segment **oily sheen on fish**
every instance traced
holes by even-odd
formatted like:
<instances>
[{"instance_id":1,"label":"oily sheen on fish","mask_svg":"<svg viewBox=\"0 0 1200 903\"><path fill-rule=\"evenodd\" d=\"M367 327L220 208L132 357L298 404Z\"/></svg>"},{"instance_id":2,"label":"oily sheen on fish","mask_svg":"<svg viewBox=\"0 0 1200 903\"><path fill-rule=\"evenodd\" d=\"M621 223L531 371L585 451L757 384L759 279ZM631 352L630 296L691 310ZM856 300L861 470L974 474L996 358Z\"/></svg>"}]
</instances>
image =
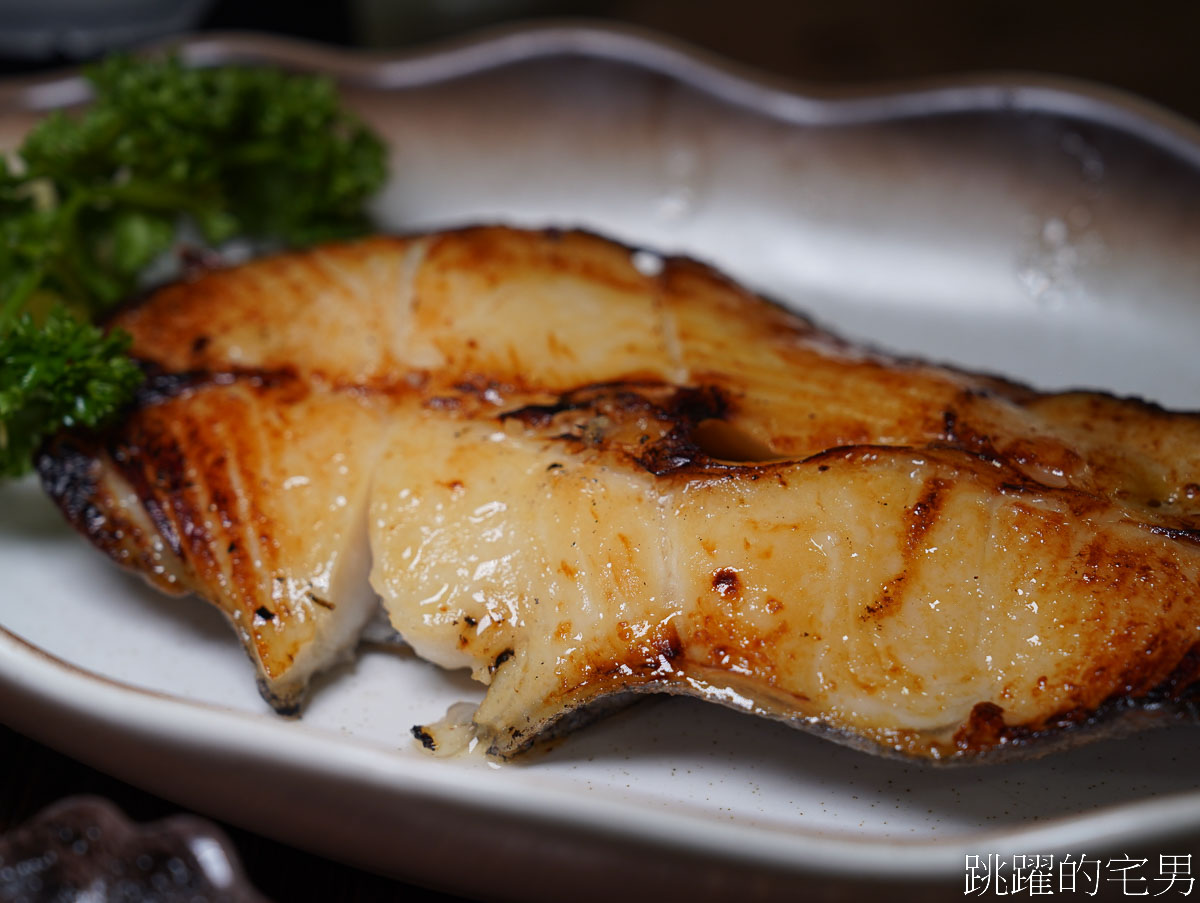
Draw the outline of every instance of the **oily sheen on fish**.
<instances>
[{"instance_id":1,"label":"oily sheen on fish","mask_svg":"<svg viewBox=\"0 0 1200 903\"><path fill-rule=\"evenodd\" d=\"M384 237L265 259L165 288L117 316L150 374L140 401L107 433L60 435L38 460L44 483L70 519L105 552L167 590L197 592L227 613L256 665L265 697L282 710L298 706L311 675L347 653L380 599L396 629L420 655L447 668L467 668L489 687L474 728L495 755L511 755L602 701L650 691L697 696L816 731L871 751L950 761L1036 753L1092 735L1090 728L1195 718L1200 664L1200 418L1097 393L1040 394L1016 383L856 348L692 261L672 258L639 270L629 248L583 232L531 232L495 227L402 238Z\"/></svg>"}]
</instances>

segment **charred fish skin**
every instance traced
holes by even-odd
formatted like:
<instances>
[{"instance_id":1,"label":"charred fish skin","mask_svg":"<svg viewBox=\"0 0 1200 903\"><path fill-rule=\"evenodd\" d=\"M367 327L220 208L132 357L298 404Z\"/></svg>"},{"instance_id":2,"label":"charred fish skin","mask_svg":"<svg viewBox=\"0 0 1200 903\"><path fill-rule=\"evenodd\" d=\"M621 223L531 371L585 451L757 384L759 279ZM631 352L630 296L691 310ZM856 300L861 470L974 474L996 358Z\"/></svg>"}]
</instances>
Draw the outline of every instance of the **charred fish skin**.
<instances>
[{"instance_id":1,"label":"charred fish skin","mask_svg":"<svg viewBox=\"0 0 1200 903\"><path fill-rule=\"evenodd\" d=\"M231 622L256 667L260 692L275 710L289 714L298 711L310 676L348 651L378 602L364 586L368 563L363 516L366 490L381 431L378 411L316 390L285 374L225 375L206 380L190 379L184 389L156 396L128 413L119 429L104 435L58 437L41 455L39 467L44 485L74 525L114 560L142 574L154 585L174 594L194 592L216 604ZM89 460L86 482L68 477Z\"/></svg>"},{"instance_id":2,"label":"charred fish skin","mask_svg":"<svg viewBox=\"0 0 1200 903\"><path fill-rule=\"evenodd\" d=\"M166 288L115 318L134 338L134 350L176 387L144 401L109 434L60 436L41 458L42 477L70 520L111 556L166 588L198 592L231 616L274 702L293 707L311 674L347 652L378 594L396 628L420 654L445 667L466 667L489 688L475 721L494 754L508 756L605 701L646 691L693 695L808 728L873 752L948 762L1034 754L1082 736L1091 724L1195 718L1200 666L1200 461L1200 417L1095 393L1043 394L1013 382L857 348L693 261L668 257L652 276L634 267L631 249L587 233L481 227L410 238L382 237L262 260Z\"/></svg>"}]
</instances>

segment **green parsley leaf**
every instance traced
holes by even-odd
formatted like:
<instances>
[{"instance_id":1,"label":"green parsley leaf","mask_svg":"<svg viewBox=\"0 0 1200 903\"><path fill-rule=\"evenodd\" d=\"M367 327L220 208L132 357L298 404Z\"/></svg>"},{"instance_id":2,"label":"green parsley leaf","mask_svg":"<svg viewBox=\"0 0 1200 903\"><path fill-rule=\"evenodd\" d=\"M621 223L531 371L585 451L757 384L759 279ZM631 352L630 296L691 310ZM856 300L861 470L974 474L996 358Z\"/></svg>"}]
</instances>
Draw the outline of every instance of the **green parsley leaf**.
<instances>
[{"instance_id":1,"label":"green parsley leaf","mask_svg":"<svg viewBox=\"0 0 1200 903\"><path fill-rule=\"evenodd\" d=\"M31 132L11 162L0 158L0 475L19 475L39 441L64 426L97 424L127 401L137 385L137 368L122 356L129 340L71 322L71 315L87 321L132 294L144 269L174 244L186 222L210 244L241 237L295 246L357 235L371 228L364 206L386 179L385 146L362 122L341 108L333 84L327 79L258 68L190 69L174 58L141 60L120 56L107 59L87 73L96 95L81 114L52 113Z\"/></svg>"},{"instance_id":2,"label":"green parsley leaf","mask_svg":"<svg viewBox=\"0 0 1200 903\"><path fill-rule=\"evenodd\" d=\"M98 425L109 413L128 399L143 379L137 364L125 354L129 341L127 334L105 333L97 327L76 319L62 307L55 307L40 326L30 314L24 314L0 340L0 476L18 476L26 470L33 452L49 432L61 427Z\"/></svg>"}]
</instances>

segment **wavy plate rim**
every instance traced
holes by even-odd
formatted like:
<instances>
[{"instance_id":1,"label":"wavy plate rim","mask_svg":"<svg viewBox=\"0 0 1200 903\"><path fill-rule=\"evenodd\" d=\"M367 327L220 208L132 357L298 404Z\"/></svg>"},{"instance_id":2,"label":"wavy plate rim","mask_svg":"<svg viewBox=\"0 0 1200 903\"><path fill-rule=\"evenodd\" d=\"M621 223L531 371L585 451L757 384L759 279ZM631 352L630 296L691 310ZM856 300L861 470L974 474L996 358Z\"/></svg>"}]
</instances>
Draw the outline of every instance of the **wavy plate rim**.
<instances>
[{"instance_id":1,"label":"wavy plate rim","mask_svg":"<svg viewBox=\"0 0 1200 903\"><path fill-rule=\"evenodd\" d=\"M1066 853L1085 845L1089 851L1114 850L1129 841L1129 821L1145 826L1136 839L1139 845L1200 828L1200 790L1167 797L1116 804L1093 812L1055 817L1025 825L970 832L954 839L859 838L846 831L781 831L768 826L725 826L714 822L696 831L697 817L647 810L636 823L623 818L629 809L619 801L593 800L575 810L558 808L552 820L582 833L607 833L731 859L750 866L772 867L790 872L847 876L861 871L864 855L872 863L871 878L896 880L960 876L964 854L1024 849ZM412 759L399 769L387 767L398 760L378 743L337 737L322 729L304 728L304 742L294 747L274 742L288 735L290 721L185 699L99 675L39 647L0 625L0 680L40 708L46 704L75 709L81 700L99 704L99 716L108 724L121 724L129 731L181 742L215 734L205 728L222 728L220 747L225 752L263 757L269 763L347 780L350 773L313 767L313 752L347 756L341 766L357 767L388 789L470 806L488 812L544 819L547 802L579 801L564 789L542 789L548 798L533 804L522 785L515 788L469 787L432 757L407 775ZM28 676L48 679L36 689L3 668L9 664L26 667ZM178 715L181 709L189 713L169 731L162 730L163 719ZM760 841L731 848L729 839Z\"/></svg>"},{"instance_id":2,"label":"wavy plate rim","mask_svg":"<svg viewBox=\"0 0 1200 903\"><path fill-rule=\"evenodd\" d=\"M939 77L869 82L848 86L807 84L763 72L674 38L639 27L587 20L544 20L531 24L499 26L405 51L364 51L324 45L302 39L249 32L219 32L191 34L149 45L146 52L177 52L192 65L265 64L328 75L343 84L378 90L402 90L437 84L523 62L556 57L575 57L627 64L667 76L733 105L790 124L817 126L858 125L921 117L1000 110L1059 114L1104 124L1140 137L1200 167L1200 124L1134 93L1080 78L1021 71L980 72ZM82 102L89 93L78 69L0 80L0 107L38 112Z\"/></svg>"}]
</instances>

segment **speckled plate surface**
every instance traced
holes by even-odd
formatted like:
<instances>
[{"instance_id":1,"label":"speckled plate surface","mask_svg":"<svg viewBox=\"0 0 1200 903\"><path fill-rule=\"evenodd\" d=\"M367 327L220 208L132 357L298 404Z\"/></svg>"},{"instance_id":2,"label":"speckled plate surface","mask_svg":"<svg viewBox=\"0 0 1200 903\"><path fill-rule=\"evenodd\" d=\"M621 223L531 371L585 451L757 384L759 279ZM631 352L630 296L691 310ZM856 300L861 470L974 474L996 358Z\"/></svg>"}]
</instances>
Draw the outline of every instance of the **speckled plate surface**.
<instances>
[{"instance_id":1,"label":"speckled plate surface","mask_svg":"<svg viewBox=\"0 0 1200 903\"><path fill-rule=\"evenodd\" d=\"M476 221L589 227L630 243L699 257L857 340L1020 378L1044 388L1091 386L1193 409L1200 398L1200 129L1137 100L1086 85L1011 76L870 92L809 93L743 73L666 42L622 31L558 26L500 34L399 59L353 56L273 40L221 37L187 42L184 52L195 61L264 60L329 72L391 144L395 179L378 204L385 226L406 231ZM419 751L408 730L481 693L464 675L439 671L399 649L367 648L357 663L325 677L301 720L281 720L264 709L239 646L217 613L195 600L165 600L114 568L69 531L31 482L0 487L0 720L88 762L188 806L330 856L459 893L518 900L690 894L702 898L845 897L873 887L921 898L963 895L964 856L1148 851L1149 856L1200 851L1199 731L1180 727L1093 745L1032 763L941 770L886 761L692 700L649 700L503 768L474 757L438 761ZM78 80L44 78L0 87L0 142L14 144L36 110L80 99Z\"/></svg>"}]
</instances>

